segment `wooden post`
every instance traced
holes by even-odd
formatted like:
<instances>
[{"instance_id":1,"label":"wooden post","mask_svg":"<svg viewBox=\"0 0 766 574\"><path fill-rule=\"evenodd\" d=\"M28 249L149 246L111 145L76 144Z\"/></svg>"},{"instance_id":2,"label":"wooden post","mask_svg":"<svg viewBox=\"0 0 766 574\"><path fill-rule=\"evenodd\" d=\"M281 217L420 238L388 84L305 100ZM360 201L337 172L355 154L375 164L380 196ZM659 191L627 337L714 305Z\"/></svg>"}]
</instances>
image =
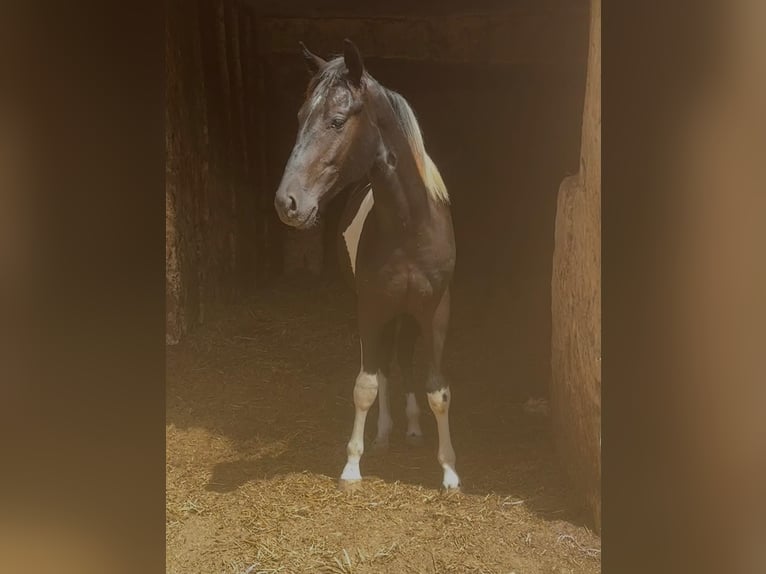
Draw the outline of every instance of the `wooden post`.
<instances>
[{"instance_id":1,"label":"wooden post","mask_svg":"<svg viewBox=\"0 0 766 574\"><path fill-rule=\"evenodd\" d=\"M209 179L207 114L204 77L201 52L200 19L196 4L187 7L182 2L172 1L167 3L166 52L166 107L165 112L166 134L166 343L175 344L192 325L202 320L204 315L204 260L200 255L200 243L202 239L197 231L205 214L205 199Z\"/></svg>"},{"instance_id":2,"label":"wooden post","mask_svg":"<svg viewBox=\"0 0 766 574\"><path fill-rule=\"evenodd\" d=\"M589 510L596 530L600 531L601 517L601 261L600 203L601 199L601 152L600 139L601 117L600 79L601 73L600 0L591 0L589 52L582 131L580 169L577 175L565 178L560 186L557 209L552 284L552 350L551 413L557 446L564 466Z\"/></svg>"}]
</instances>

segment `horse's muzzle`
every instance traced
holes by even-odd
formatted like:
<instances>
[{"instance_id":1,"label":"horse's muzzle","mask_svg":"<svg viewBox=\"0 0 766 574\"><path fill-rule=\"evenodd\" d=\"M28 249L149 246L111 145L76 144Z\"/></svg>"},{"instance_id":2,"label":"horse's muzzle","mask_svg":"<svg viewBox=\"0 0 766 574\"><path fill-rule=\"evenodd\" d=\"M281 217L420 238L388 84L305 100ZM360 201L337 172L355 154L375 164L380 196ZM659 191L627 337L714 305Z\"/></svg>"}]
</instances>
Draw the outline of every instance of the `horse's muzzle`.
<instances>
[{"instance_id":1,"label":"horse's muzzle","mask_svg":"<svg viewBox=\"0 0 766 574\"><path fill-rule=\"evenodd\" d=\"M275 198L275 208L280 218L284 223L289 224L297 217L298 211L297 201L293 195L289 194L280 194L278 193Z\"/></svg>"},{"instance_id":2,"label":"horse's muzzle","mask_svg":"<svg viewBox=\"0 0 766 574\"><path fill-rule=\"evenodd\" d=\"M278 193L275 198L275 208L282 222L292 227L300 228L309 227L313 224L318 207L316 204L310 205L300 205L295 196L291 194L284 194Z\"/></svg>"}]
</instances>

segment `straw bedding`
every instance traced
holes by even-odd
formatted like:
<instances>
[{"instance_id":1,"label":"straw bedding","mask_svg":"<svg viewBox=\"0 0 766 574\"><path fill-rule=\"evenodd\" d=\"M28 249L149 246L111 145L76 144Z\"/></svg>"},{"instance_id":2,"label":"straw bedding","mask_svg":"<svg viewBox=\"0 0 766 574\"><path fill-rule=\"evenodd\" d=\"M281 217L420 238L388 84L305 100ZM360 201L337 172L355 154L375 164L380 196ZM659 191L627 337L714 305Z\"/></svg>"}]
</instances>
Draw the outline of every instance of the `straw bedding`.
<instances>
[{"instance_id":1,"label":"straw bedding","mask_svg":"<svg viewBox=\"0 0 766 574\"><path fill-rule=\"evenodd\" d=\"M581 524L582 511L572 505L552 449L545 417L504 399L504 390L482 359L482 325L455 311L446 368L453 383L452 431L464 492L448 496L438 491L442 472L435 459L435 426L424 400L421 405L426 444L422 449L405 446L402 435L404 406L395 373L391 395L395 428L389 453L365 455L361 461L365 487L354 493L339 492L337 485L353 416L351 390L359 365L351 294L328 284L308 287L293 282L280 284L262 291L256 298L226 310L167 353L167 570L170 574L345 573L439 573L556 574L600 572L600 539ZM376 406L367 422L368 445L375 430Z\"/></svg>"}]
</instances>

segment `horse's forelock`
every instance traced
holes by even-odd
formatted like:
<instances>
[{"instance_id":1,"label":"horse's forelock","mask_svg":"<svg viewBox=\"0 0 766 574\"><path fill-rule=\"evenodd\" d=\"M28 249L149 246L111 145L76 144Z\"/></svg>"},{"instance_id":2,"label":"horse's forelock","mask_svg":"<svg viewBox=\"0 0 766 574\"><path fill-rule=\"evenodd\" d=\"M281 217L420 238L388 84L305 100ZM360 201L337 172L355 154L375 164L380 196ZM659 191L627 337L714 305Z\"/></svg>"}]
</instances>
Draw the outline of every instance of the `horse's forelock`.
<instances>
[{"instance_id":1,"label":"horse's forelock","mask_svg":"<svg viewBox=\"0 0 766 574\"><path fill-rule=\"evenodd\" d=\"M329 92L330 88L340 83L352 91L352 87L347 77L347 71L343 56L333 56L321 70L316 75L312 77L308 84L305 96L306 100L310 99L318 90L321 90L321 97L326 97ZM365 70L363 77L368 80L371 78Z\"/></svg>"}]
</instances>

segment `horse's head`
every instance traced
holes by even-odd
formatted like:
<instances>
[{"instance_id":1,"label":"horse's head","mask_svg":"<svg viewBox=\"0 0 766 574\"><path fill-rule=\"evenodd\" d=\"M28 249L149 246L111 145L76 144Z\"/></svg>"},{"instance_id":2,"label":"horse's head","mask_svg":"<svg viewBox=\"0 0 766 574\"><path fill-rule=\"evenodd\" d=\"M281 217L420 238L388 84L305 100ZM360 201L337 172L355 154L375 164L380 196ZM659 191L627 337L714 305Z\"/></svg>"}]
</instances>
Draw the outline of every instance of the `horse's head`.
<instances>
[{"instance_id":1,"label":"horse's head","mask_svg":"<svg viewBox=\"0 0 766 574\"><path fill-rule=\"evenodd\" d=\"M275 207L283 223L298 228L310 227L316 222L320 205L334 197L344 187L363 178L374 162L379 135L374 116L367 105L367 90L370 78L365 74L362 57L357 48L351 41L345 40L344 56L326 62L312 53L301 43L303 54L313 75L308 87L306 99L298 112L299 127L295 145L289 158L275 198Z\"/></svg>"}]
</instances>

